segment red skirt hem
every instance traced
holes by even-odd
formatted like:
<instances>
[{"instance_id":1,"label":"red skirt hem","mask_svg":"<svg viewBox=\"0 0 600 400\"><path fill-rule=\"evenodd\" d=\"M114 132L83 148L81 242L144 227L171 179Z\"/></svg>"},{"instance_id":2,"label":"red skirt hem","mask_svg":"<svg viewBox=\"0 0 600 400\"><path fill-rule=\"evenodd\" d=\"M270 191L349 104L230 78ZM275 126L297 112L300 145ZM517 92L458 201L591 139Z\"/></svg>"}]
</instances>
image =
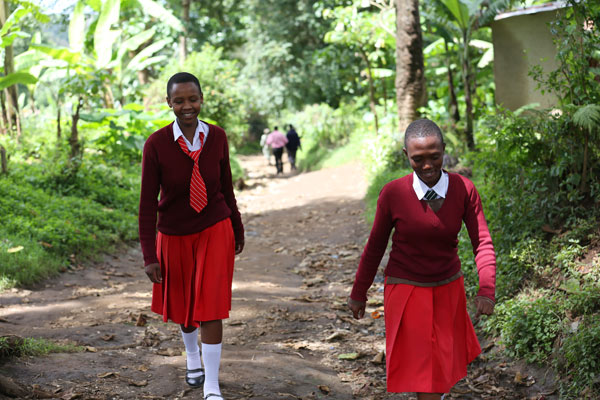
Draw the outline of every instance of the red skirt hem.
<instances>
[{"instance_id":1,"label":"red skirt hem","mask_svg":"<svg viewBox=\"0 0 600 400\"><path fill-rule=\"evenodd\" d=\"M466 297L464 289L464 280L462 277L448 284L437 287L420 287L404 284L385 285L386 356L387 376L387 392L397 392L448 393L453 386L467 375L467 365L482 352L466 308Z\"/></svg>"},{"instance_id":2,"label":"red skirt hem","mask_svg":"<svg viewBox=\"0 0 600 400\"><path fill-rule=\"evenodd\" d=\"M201 322L228 318L231 309L232 285L235 251L234 236L230 219L228 218L198 233L183 236L167 235L159 232L157 238L157 255L160 263L163 280L162 284L154 284L153 289L151 310L163 316L163 322L171 321L178 324L198 327Z\"/></svg>"}]
</instances>

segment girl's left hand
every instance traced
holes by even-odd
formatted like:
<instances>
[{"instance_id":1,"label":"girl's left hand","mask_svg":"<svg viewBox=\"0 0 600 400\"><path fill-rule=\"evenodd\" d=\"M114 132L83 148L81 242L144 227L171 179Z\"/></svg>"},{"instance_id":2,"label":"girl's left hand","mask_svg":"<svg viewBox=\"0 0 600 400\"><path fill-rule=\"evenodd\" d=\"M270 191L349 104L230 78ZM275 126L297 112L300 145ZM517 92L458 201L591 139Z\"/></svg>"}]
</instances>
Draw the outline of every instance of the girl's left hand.
<instances>
[{"instance_id":1,"label":"girl's left hand","mask_svg":"<svg viewBox=\"0 0 600 400\"><path fill-rule=\"evenodd\" d=\"M236 255L240 254L243 250L244 246L244 240L235 243L235 253Z\"/></svg>"},{"instance_id":2,"label":"girl's left hand","mask_svg":"<svg viewBox=\"0 0 600 400\"><path fill-rule=\"evenodd\" d=\"M475 318L478 319L481 314L487 315L491 315L492 314L494 310L495 304L492 300L486 297L482 296L476 296L475 298L475 302L477 310L476 313Z\"/></svg>"}]
</instances>

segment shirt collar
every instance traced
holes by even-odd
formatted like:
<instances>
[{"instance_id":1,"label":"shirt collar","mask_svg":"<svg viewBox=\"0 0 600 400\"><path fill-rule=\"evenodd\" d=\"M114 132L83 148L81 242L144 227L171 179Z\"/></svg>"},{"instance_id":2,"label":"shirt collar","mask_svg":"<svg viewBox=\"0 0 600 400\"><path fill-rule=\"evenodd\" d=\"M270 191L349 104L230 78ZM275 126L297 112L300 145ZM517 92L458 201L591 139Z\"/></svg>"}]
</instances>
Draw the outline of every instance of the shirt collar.
<instances>
[{"instance_id":1,"label":"shirt collar","mask_svg":"<svg viewBox=\"0 0 600 400\"><path fill-rule=\"evenodd\" d=\"M173 124L173 131L174 141L177 141L180 136L182 136L187 146L189 151L195 151L200 150L201 147L199 135L199 131L204 133L204 139L205 143L209 132L209 128L207 124L202 121L198 120L198 124L196 130L194 134L193 143L190 143L181 130L176 119Z\"/></svg>"},{"instance_id":2,"label":"shirt collar","mask_svg":"<svg viewBox=\"0 0 600 400\"><path fill-rule=\"evenodd\" d=\"M413 172L413 188L419 200L422 200L428 190L431 189L435 191L440 197L445 198L447 193L448 185L449 181L448 174L442 170L442 174L440 178L436 184L430 189L425 183L421 181L416 172Z\"/></svg>"}]
</instances>

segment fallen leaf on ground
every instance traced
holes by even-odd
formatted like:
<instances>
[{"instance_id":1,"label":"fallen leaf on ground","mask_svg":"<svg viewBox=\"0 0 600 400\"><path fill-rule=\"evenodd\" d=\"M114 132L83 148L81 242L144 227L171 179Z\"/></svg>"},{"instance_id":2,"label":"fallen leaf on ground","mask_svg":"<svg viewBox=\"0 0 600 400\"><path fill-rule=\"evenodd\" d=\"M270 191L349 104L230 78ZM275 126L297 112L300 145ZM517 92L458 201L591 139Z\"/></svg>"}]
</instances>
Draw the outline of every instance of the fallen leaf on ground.
<instances>
[{"instance_id":1,"label":"fallen leaf on ground","mask_svg":"<svg viewBox=\"0 0 600 400\"><path fill-rule=\"evenodd\" d=\"M355 360L359 358L360 357L360 353L354 352L352 353L345 353L338 355L338 359L343 360Z\"/></svg>"},{"instance_id":2,"label":"fallen leaf on ground","mask_svg":"<svg viewBox=\"0 0 600 400\"><path fill-rule=\"evenodd\" d=\"M92 346L86 346L85 348L87 352L91 352L96 353L98 351L97 348L96 348Z\"/></svg>"},{"instance_id":3,"label":"fallen leaf on ground","mask_svg":"<svg viewBox=\"0 0 600 400\"><path fill-rule=\"evenodd\" d=\"M346 334L346 332L337 331L330 335L326 338L326 341L330 342L335 340L343 338Z\"/></svg>"},{"instance_id":4,"label":"fallen leaf on ground","mask_svg":"<svg viewBox=\"0 0 600 400\"><path fill-rule=\"evenodd\" d=\"M105 341L110 341L114 339L115 335L113 334L107 334L101 337L101 339Z\"/></svg>"},{"instance_id":5,"label":"fallen leaf on ground","mask_svg":"<svg viewBox=\"0 0 600 400\"><path fill-rule=\"evenodd\" d=\"M143 372L147 372L149 369L149 367L145 365L140 365L138 368L139 371Z\"/></svg>"},{"instance_id":6,"label":"fallen leaf on ground","mask_svg":"<svg viewBox=\"0 0 600 400\"><path fill-rule=\"evenodd\" d=\"M139 315L136 322L136 326L141 327L146 325L147 321L147 317L143 314L139 314Z\"/></svg>"},{"instance_id":7,"label":"fallen leaf on ground","mask_svg":"<svg viewBox=\"0 0 600 400\"><path fill-rule=\"evenodd\" d=\"M172 357L173 356L177 356L181 355L181 351L178 350L174 348L168 348L164 349L160 349L156 352L160 355Z\"/></svg>"},{"instance_id":8,"label":"fallen leaf on ground","mask_svg":"<svg viewBox=\"0 0 600 400\"><path fill-rule=\"evenodd\" d=\"M139 387L143 387L148 385L148 381L146 380L138 381L128 380L129 385Z\"/></svg>"},{"instance_id":9,"label":"fallen leaf on ground","mask_svg":"<svg viewBox=\"0 0 600 400\"><path fill-rule=\"evenodd\" d=\"M382 316L380 312L378 311L374 311L371 313L371 317L374 319L378 319Z\"/></svg>"},{"instance_id":10,"label":"fallen leaf on ground","mask_svg":"<svg viewBox=\"0 0 600 400\"><path fill-rule=\"evenodd\" d=\"M329 387L325 385L318 385L319 390L324 394L328 395L331 391Z\"/></svg>"},{"instance_id":11,"label":"fallen leaf on ground","mask_svg":"<svg viewBox=\"0 0 600 400\"><path fill-rule=\"evenodd\" d=\"M119 376L119 374L118 372L110 371L111 372L107 372L100 374L97 375L98 378L106 378L114 376Z\"/></svg>"},{"instance_id":12,"label":"fallen leaf on ground","mask_svg":"<svg viewBox=\"0 0 600 400\"><path fill-rule=\"evenodd\" d=\"M14 253L22 251L25 248L22 246L16 246L18 247L14 247L7 250L7 253Z\"/></svg>"},{"instance_id":13,"label":"fallen leaf on ground","mask_svg":"<svg viewBox=\"0 0 600 400\"><path fill-rule=\"evenodd\" d=\"M376 364L382 364L385 360L385 353L384 351L380 351L379 353L375 355L371 361Z\"/></svg>"}]
</instances>

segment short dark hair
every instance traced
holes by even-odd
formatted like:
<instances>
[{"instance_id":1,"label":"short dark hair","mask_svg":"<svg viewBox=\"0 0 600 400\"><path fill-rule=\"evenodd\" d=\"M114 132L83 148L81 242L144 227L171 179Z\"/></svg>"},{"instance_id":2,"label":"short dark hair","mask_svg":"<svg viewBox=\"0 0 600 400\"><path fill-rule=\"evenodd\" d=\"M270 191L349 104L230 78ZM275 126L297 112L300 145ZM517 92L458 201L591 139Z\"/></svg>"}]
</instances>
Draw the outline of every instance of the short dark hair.
<instances>
[{"instance_id":1,"label":"short dark hair","mask_svg":"<svg viewBox=\"0 0 600 400\"><path fill-rule=\"evenodd\" d=\"M278 126L274 126L274 130L278 130Z\"/></svg>"},{"instance_id":2,"label":"short dark hair","mask_svg":"<svg viewBox=\"0 0 600 400\"><path fill-rule=\"evenodd\" d=\"M430 136L438 136L442 144L444 144L444 140L442 132L440 128L432 121L428 119L418 119L420 120L413 121L406 129L404 137L404 146L406 147L408 140L414 138L418 138Z\"/></svg>"},{"instance_id":3,"label":"short dark hair","mask_svg":"<svg viewBox=\"0 0 600 400\"><path fill-rule=\"evenodd\" d=\"M168 80L167 87L167 97L170 97L171 92L174 85L178 83L182 83L191 82L197 85L201 96L203 95L201 87L199 81L196 76L190 73L186 72L180 72L175 74Z\"/></svg>"}]
</instances>

